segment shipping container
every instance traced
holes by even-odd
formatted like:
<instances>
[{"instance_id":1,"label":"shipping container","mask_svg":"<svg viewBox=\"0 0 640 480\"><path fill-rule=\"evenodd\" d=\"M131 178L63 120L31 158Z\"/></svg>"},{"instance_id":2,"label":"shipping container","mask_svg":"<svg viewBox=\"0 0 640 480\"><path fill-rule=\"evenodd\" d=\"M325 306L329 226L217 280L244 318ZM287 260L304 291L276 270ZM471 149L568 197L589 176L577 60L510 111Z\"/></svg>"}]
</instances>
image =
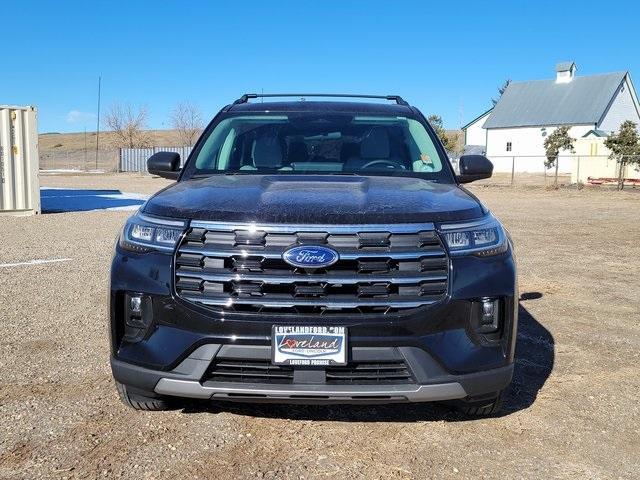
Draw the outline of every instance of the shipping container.
<instances>
[{"instance_id":1,"label":"shipping container","mask_svg":"<svg viewBox=\"0 0 640 480\"><path fill-rule=\"evenodd\" d=\"M39 168L38 137L37 128L37 109L34 107L0 106L0 214L8 214L27 215L40 213Z\"/></svg>"}]
</instances>

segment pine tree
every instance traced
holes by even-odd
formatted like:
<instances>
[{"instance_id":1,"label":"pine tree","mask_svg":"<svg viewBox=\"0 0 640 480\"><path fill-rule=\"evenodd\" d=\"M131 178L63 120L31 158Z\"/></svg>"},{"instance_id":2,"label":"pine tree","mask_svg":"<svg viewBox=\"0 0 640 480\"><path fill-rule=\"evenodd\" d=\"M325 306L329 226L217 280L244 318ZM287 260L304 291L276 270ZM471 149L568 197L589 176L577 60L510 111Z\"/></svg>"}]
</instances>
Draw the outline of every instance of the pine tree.
<instances>
[{"instance_id":1,"label":"pine tree","mask_svg":"<svg viewBox=\"0 0 640 480\"><path fill-rule=\"evenodd\" d=\"M427 119L435 131L437 135L441 141L444 147L447 152L455 152L456 148L456 139L448 135L443 126L442 118L438 115L432 114Z\"/></svg>"},{"instance_id":2,"label":"pine tree","mask_svg":"<svg viewBox=\"0 0 640 480\"><path fill-rule=\"evenodd\" d=\"M622 190L624 186L624 177L625 167L630 164L640 165L640 138L634 122L627 120L621 124L618 132L608 137L604 143L607 148L611 150L610 158L616 160L618 167L618 189Z\"/></svg>"}]
</instances>

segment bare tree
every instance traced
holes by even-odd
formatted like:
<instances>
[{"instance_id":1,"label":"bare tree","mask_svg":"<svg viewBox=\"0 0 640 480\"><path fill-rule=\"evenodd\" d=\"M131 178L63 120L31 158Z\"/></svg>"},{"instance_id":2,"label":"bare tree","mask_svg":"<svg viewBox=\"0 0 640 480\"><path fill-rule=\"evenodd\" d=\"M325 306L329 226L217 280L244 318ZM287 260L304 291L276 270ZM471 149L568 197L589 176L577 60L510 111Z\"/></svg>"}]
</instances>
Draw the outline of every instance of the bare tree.
<instances>
[{"instance_id":1,"label":"bare tree","mask_svg":"<svg viewBox=\"0 0 640 480\"><path fill-rule=\"evenodd\" d=\"M496 98L492 98L493 107L494 106L496 106L502 95L503 95L507 88L511 83L511 79L507 79L503 84L502 86L498 88L499 95L497 99Z\"/></svg>"},{"instance_id":2,"label":"bare tree","mask_svg":"<svg viewBox=\"0 0 640 480\"><path fill-rule=\"evenodd\" d=\"M151 146L151 136L147 129L148 109L143 105L137 109L128 104L124 105L119 103L113 103L105 116L105 123L114 134L117 146L124 148L142 148Z\"/></svg>"},{"instance_id":3,"label":"bare tree","mask_svg":"<svg viewBox=\"0 0 640 480\"><path fill-rule=\"evenodd\" d=\"M193 146L195 142L202 132L203 124L201 113L199 108L195 105L189 102L180 102L173 110L170 117L173 128L178 132L179 139L182 145L187 146Z\"/></svg>"}]
</instances>

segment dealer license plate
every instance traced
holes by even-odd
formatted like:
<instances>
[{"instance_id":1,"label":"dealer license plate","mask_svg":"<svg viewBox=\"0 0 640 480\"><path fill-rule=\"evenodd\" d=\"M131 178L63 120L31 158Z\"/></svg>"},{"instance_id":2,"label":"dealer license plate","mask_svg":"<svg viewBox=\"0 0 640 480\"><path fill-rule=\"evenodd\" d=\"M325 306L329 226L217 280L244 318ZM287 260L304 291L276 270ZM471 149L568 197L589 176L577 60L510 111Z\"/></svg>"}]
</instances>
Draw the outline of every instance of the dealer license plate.
<instances>
[{"instance_id":1,"label":"dealer license plate","mask_svg":"<svg viewBox=\"0 0 640 480\"><path fill-rule=\"evenodd\" d=\"M326 365L346 365L347 361L347 337L345 327L337 326L273 326L272 335L272 364L283 365L321 366Z\"/></svg>"}]
</instances>

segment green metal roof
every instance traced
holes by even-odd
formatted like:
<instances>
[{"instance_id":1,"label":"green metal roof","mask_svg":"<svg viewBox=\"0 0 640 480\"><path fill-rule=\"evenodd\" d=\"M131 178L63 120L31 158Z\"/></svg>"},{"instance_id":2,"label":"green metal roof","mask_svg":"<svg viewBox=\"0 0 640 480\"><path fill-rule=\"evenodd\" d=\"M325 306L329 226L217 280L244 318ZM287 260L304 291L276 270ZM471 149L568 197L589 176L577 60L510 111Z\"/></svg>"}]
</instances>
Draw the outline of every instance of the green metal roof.
<instances>
[{"instance_id":1,"label":"green metal roof","mask_svg":"<svg viewBox=\"0 0 640 480\"><path fill-rule=\"evenodd\" d=\"M466 130L470 125L474 123L478 120L484 116L488 113L492 111L494 107L491 107L491 108L479 115L465 125L461 127L462 130Z\"/></svg>"},{"instance_id":2,"label":"green metal roof","mask_svg":"<svg viewBox=\"0 0 640 480\"><path fill-rule=\"evenodd\" d=\"M609 135L608 133L602 130L596 129L592 129L582 136L582 138L585 138L592 134L597 137L608 137Z\"/></svg>"}]
</instances>

